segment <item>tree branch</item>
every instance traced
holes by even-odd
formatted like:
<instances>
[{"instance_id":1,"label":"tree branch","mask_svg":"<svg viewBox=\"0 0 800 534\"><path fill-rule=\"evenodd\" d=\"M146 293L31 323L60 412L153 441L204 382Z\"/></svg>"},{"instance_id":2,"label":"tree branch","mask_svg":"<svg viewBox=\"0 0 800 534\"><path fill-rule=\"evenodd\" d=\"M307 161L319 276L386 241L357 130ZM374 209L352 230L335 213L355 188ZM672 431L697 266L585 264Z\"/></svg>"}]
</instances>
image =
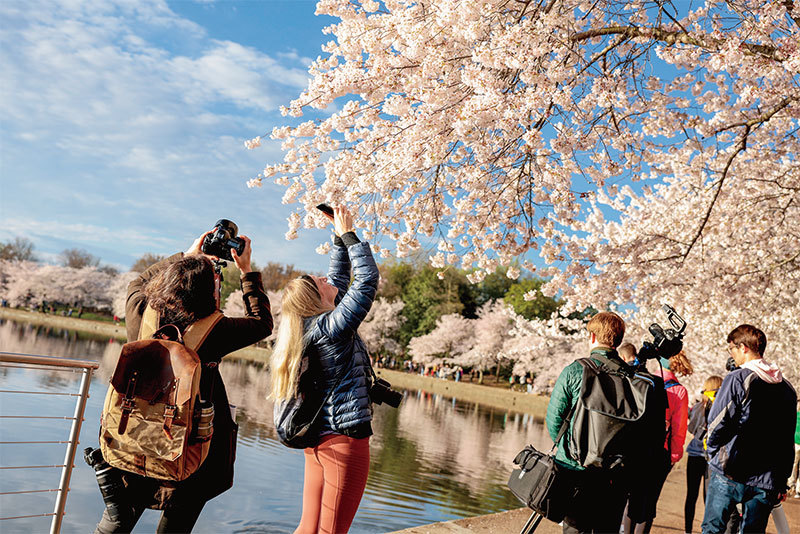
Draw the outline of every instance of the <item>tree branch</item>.
<instances>
[{"instance_id":1,"label":"tree branch","mask_svg":"<svg viewBox=\"0 0 800 534\"><path fill-rule=\"evenodd\" d=\"M723 40L708 38L707 42L691 36L687 31L671 31L656 27L613 26L602 28L597 28L574 34L569 39L574 42L578 42L607 35L624 35L630 38L647 38L663 42L670 46L679 43L695 46L710 50L715 50L722 44ZM777 47L748 43L741 43L740 47L752 55L759 55L766 58L782 62L787 58L779 56Z\"/></svg>"},{"instance_id":2,"label":"tree branch","mask_svg":"<svg viewBox=\"0 0 800 534\"><path fill-rule=\"evenodd\" d=\"M773 109L759 116L746 121L743 121L729 125L714 132L714 136L727 130L743 126L750 128L758 124L769 121L774 115L794 101L798 100L798 96L794 95L786 98Z\"/></svg>"},{"instance_id":3,"label":"tree branch","mask_svg":"<svg viewBox=\"0 0 800 534\"><path fill-rule=\"evenodd\" d=\"M721 191L725 180L735 158L738 154L746 149L747 141L750 131L750 126L746 126L746 128L738 147L731 155L728 159L724 168L715 193L704 217L694 237L691 241L686 251L682 255L684 261L691 251L694 245L702 234L711 214L712 210Z\"/></svg>"}]
</instances>

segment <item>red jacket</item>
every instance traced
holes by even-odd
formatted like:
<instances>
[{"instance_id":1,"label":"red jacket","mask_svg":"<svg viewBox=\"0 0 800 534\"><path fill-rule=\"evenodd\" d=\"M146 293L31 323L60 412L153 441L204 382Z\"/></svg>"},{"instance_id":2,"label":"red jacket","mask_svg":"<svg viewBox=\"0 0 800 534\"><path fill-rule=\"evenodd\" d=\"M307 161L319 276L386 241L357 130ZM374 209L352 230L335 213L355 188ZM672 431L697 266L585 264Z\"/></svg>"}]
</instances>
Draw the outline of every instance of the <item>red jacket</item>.
<instances>
[{"instance_id":1,"label":"red jacket","mask_svg":"<svg viewBox=\"0 0 800 534\"><path fill-rule=\"evenodd\" d=\"M671 461L673 464L679 461L683 455L688 423L688 393L685 387L679 383L675 375L667 369L663 369L663 376L665 384L668 402L668 406L666 412L666 421L667 435L665 443L665 449L671 452Z\"/></svg>"}]
</instances>

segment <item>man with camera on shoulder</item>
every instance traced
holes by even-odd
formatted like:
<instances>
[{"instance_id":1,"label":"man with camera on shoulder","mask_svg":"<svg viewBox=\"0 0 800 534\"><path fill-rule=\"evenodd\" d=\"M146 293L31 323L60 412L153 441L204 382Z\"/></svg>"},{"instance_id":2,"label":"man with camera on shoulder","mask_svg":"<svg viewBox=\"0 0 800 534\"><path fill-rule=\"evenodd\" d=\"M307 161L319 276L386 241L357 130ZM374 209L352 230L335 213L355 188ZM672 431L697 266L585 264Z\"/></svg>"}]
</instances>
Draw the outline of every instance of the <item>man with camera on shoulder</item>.
<instances>
[{"instance_id":1,"label":"man with camera on shoulder","mask_svg":"<svg viewBox=\"0 0 800 534\"><path fill-rule=\"evenodd\" d=\"M590 357L577 359L563 370L554 386L546 416L546 425L551 438L556 441L563 424L566 430L557 444L556 461L570 482L571 491L563 497L566 503L566 513L562 524L564 533L591 532L619 532L629 486L629 472L639 466L650 445L664 441L663 406L656 398L658 394L652 380L625 363L616 351L624 336L626 325L620 316L612 312L600 312L591 318L587 325L590 345ZM607 391L617 392L617 399L606 398ZM662 412L655 415L660 406Z\"/></svg>"}]
</instances>

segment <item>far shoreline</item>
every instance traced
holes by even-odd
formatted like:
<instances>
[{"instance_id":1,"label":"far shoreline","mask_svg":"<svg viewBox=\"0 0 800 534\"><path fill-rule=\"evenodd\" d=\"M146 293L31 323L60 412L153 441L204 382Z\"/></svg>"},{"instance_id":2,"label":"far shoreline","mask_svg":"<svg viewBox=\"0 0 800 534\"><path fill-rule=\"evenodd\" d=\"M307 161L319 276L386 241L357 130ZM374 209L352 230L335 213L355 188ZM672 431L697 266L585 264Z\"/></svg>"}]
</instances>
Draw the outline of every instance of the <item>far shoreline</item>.
<instances>
[{"instance_id":1,"label":"far shoreline","mask_svg":"<svg viewBox=\"0 0 800 534\"><path fill-rule=\"evenodd\" d=\"M506 389L467 382L458 382L382 368L375 368L376 374L390 382L396 388L419 390L452 398L463 402L474 403L498 409L530 414L540 420L544 420L549 397L513 391ZM100 336L111 338L124 343L126 339L125 326L112 323L47 314L12 308L0 308L0 318L17 322L68 330L74 330ZM252 362L264 365L269 361L270 350L251 346L232 353L226 356L226 360Z\"/></svg>"}]
</instances>

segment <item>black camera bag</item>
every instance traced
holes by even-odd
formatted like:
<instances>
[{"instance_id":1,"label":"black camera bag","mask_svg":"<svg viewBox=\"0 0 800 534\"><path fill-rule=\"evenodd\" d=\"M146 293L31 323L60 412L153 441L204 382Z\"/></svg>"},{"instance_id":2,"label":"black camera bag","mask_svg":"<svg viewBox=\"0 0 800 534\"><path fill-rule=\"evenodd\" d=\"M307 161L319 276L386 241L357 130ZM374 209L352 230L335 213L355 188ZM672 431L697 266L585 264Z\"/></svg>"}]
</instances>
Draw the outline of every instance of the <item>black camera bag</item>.
<instances>
[{"instance_id":1,"label":"black camera bag","mask_svg":"<svg viewBox=\"0 0 800 534\"><path fill-rule=\"evenodd\" d=\"M569 423L574 410L574 407L565 418L554 443L549 453L541 452L531 445L526 446L523 450L518 453L513 462L520 467L513 469L507 484L512 493L526 506L547 519L557 523L562 521L566 513L568 505L575 491L575 482L568 468L560 466L555 460L553 454Z\"/></svg>"},{"instance_id":2,"label":"black camera bag","mask_svg":"<svg viewBox=\"0 0 800 534\"><path fill-rule=\"evenodd\" d=\"M512 493L524 504L547 519L557 523L563 520L571 495L574 491L574 483L568 469L557 464L553 456L542 452L529 445L518 454L515 463L521 467L513 470L508 481L508 486Z\"/></svg>"}]
</instances>

